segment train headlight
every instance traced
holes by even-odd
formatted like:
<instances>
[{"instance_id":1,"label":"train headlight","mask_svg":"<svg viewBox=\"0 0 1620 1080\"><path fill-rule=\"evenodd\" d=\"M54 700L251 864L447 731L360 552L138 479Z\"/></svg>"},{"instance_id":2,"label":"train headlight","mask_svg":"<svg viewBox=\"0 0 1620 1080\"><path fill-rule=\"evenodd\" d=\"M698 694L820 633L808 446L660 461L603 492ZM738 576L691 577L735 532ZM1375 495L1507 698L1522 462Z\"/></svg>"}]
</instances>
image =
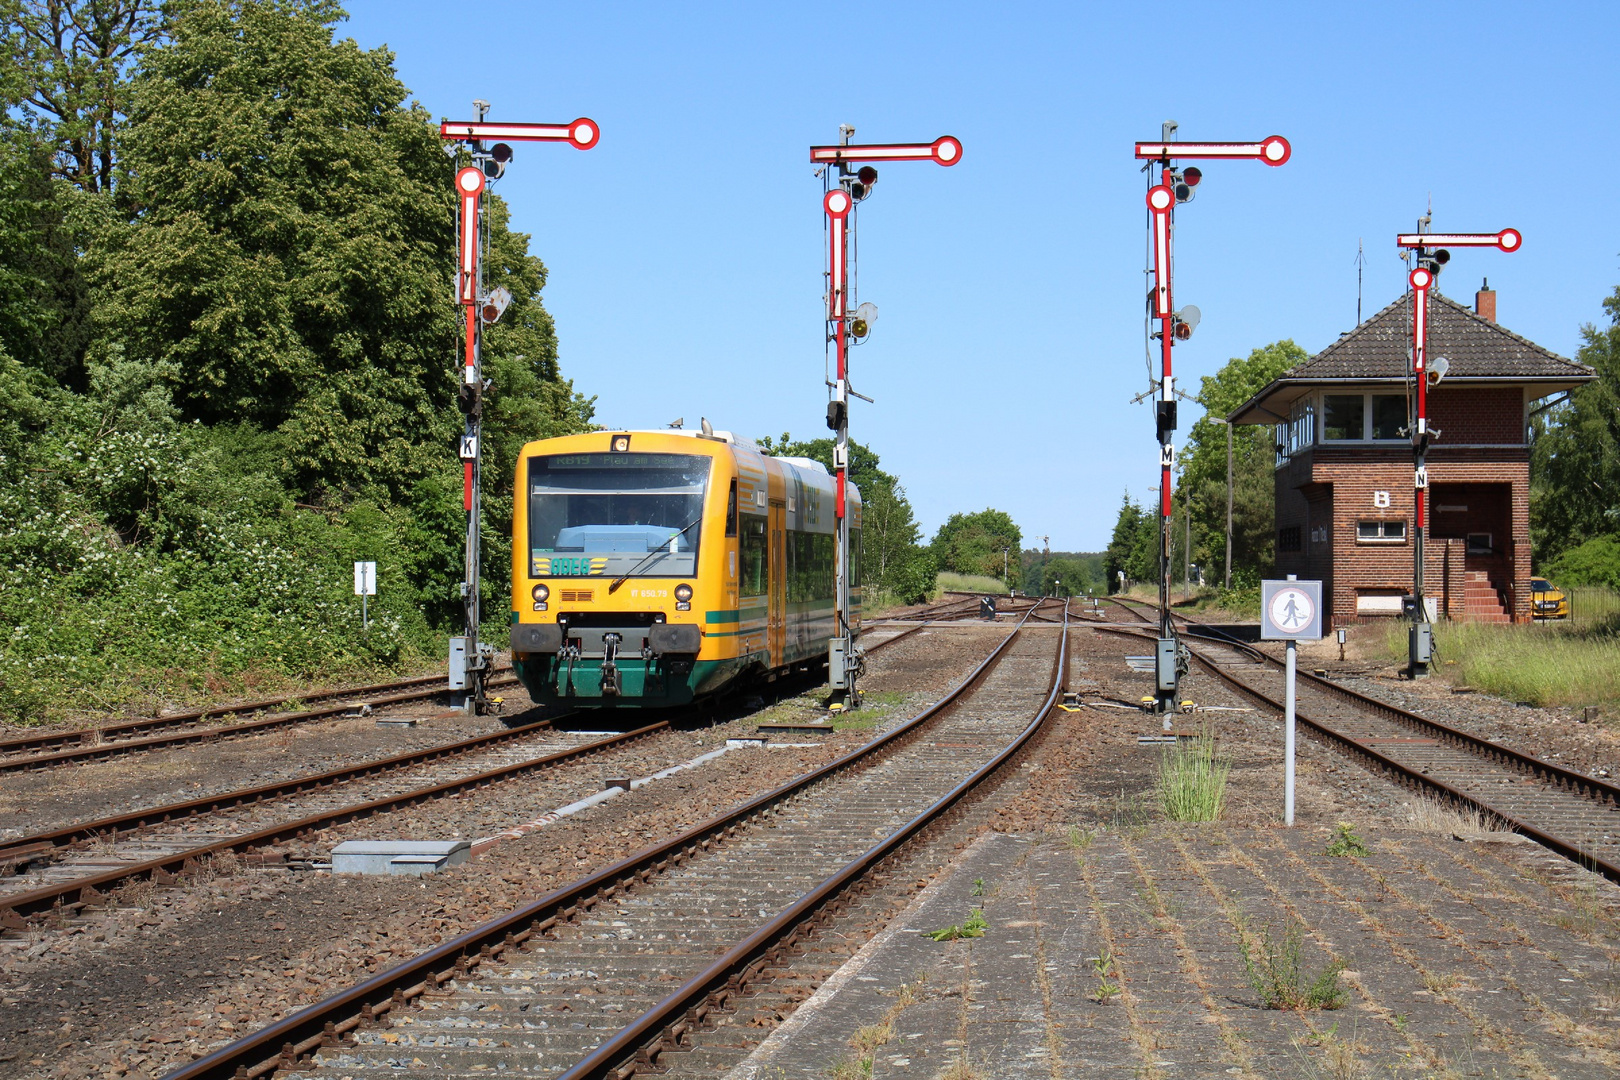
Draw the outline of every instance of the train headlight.
<instances>
[{"instance_id":1,"label":"train headlight","mask_svg":"<svg viewBox=\"0 0 1620 1080\"><path fill-rule=\"evenodd\" d=\"M537 583L533 588L531 592L534 603L534 611L544 611L548 608L546 602L549 597L549 589L547 585L543 583Z\"/></svg>"},{"instance_id":2,"label":"train headlight","mask_svg":"<svg viewBox=\"0 0 1620 1080\"><path fill-rule=\"evenodd\" d=\"M692 586L683 582L674 589L677 610L690 610L690 603L693 593Z\"/></svg>"}]
</instances>

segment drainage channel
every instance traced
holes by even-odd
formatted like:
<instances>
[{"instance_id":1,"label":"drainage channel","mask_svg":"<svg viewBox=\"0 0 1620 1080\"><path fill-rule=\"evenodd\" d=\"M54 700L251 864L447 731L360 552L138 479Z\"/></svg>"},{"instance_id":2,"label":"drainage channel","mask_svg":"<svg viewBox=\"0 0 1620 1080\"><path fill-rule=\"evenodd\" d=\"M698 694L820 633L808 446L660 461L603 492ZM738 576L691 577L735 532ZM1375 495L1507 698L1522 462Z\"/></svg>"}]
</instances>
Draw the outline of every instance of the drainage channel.
<instances>
[{"instance_id":1,"label":"drainage channel","mask_svg":"<svg viewBox=\"0 0 1620 1080\"><path fill-rule=\"evenodd\" d=\"M836 907L850 885L948 811L1024 744L1056 700L1066 663L1067 635L1021 634L1022 621L960 687L923 713L851 754L305 1010L171 1074L176 1079L255 1077L295 1064L325 1078L427 1066L442 1075L484 1075L495 1070L570 1077L625 1075L655 1062L662 1048L683 1048L713 1010L737 994ZM313 1064L301 1059L325 1045Z\"/></svg>"}]
</instances>

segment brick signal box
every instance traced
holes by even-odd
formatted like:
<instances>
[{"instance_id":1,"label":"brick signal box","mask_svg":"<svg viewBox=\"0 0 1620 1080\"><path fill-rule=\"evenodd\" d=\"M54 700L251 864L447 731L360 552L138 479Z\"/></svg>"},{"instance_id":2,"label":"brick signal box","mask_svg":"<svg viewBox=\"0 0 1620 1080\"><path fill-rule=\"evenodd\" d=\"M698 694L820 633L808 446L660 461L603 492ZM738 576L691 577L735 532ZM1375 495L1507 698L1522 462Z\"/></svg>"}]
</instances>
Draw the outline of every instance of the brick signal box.
<instances>
[{"instance_id":1,"label":"brick signal box","mask_svg":"<svg viewBox=\"0 0 1620 1080\"><path fill-rule=\"evenodd\" d=\"M1229 423L1275 425L1276 572L1323 581L1326 613L1334 625L1398 615L1413 586L1413 458L1409 427L1414 386L1409 355L1412 293L1408 293L1321 352L1278 378L1229 416ZM1552 353L1496 324L1496 292L1481 288L1473 311L1437 293L1430 295L1428 357L1448 360L1443 378L1428 390L1429 425L1436 434L1428 453L1429 530L1425 547L1425 590L1433 617L1501 622L1530 620L1529 422L1536 403L1594 379L1593 369Z\"/></svg>"}]
</instances>

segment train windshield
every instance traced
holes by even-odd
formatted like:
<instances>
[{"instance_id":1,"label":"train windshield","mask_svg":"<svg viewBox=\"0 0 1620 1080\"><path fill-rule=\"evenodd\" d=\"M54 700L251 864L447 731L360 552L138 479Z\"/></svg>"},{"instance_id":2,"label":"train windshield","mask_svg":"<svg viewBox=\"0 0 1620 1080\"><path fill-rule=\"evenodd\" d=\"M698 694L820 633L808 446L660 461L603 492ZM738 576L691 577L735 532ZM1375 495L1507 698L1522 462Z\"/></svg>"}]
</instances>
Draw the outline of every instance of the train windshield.
<instances>
[{"instance_id":1,"label":"train windshield","mask_svg":"<svg viewBox=\"0 0 1620 1080\"><path fill-rule=\"evenodd\" d=\"M592 453L530 457L528 482L531 576L690 576L695 575L706 490L712 459L706 456L667 454Z\"/></svg>"}]
</instances>

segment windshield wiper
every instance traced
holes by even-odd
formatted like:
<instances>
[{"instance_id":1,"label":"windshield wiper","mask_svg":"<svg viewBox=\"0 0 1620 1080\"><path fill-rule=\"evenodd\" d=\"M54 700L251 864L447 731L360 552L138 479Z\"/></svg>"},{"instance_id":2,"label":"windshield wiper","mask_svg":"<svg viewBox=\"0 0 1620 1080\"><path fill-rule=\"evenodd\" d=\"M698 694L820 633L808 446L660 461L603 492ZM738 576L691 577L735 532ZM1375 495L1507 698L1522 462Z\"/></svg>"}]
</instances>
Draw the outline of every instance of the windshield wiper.
<instances>
[{"instance_id":1,"label":"windshield wiper","mask_svg":"<svg viewBox=\"0 0 1620 1080\"><path fill-rule=\"evenodd\" d=\"M702 520L702 512L698 516L679 530L671 535L657 548L651 551L629 570L614 580L609 587L609 594L614 593L627 579L635 574L655 556L667 553L665 545L683 535Z\"/></svg>"}]
</instances>

